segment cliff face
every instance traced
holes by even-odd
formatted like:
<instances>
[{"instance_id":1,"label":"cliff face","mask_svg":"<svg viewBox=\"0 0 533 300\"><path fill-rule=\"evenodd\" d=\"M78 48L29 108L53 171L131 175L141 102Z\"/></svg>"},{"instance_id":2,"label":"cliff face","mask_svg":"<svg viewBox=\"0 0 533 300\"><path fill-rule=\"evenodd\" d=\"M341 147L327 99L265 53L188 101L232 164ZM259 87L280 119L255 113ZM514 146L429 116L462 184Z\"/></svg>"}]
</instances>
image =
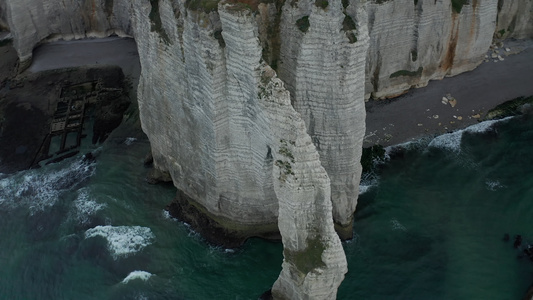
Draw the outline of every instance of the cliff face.
<instances>
[{"instance_id":1,"label":"cliff face","mask_svg":"<svg viewBox=\"0 0 533 300\"><path fill-rule=\"evenodd\" d=\"M50 41L58 39L78 39L92 37L105 37L112 34L125 35L131 34L129 23L130 18L127 14L130 10L125 1L123 5L118 1L108 0L96 0L86 1L68 0L56 2L52 1L26 1L2 0L7 11L9 26L13 35L14 45L18 53L23 68L31 64L32 49L39 43L43 41Z\"/></svg>"},{"instance_id":2,"label":"cliff face","mask_svg":"<svg viewBox=\"0 0 533 300\"><path fill-rule=\"evenodd\" d=\"M496 30L496 36L499 38L515 38L520 39L533 38L533 1L527 0L498 0L498 14Z\"/></svg>"},{"instance_id":3,"label":"cliff face","mask_svg":"<svg viewBox=\"0 0 533 300\"><path fill-rule=\"evenodd\" d=\"M0 31L5 30L9 30L8 22L7 17L6 5L5 1L0 1Z\"/></svg>"},{"instance_id":4,"label":"cliff face","mask_svg":"<svg viewBox=\"0 0 533 300\"><path fill-rule=\"evenodd\" d=\"M290 95L274 70L264 62L262 44L276 44L276 38L258 29L258 22L276 22L275 13L277 9L270 4L246 5L239 3L219 3L217 12L205 7L205 1L186 9L184 1L88 1L60 4L45 1L27 11L23 2L7 2L17 51L23 62L30 63L32 48L41 41L57 38L77 38L118 33L132 35L137 41L142 71L139 79L138 100L142 127L150 139L155 167L169 173L175 185L194 208L218 225L244 237L279 231L286 246L284 268L274 290L277 297L300 298L310 297L327 299L334 297L347 269L340 240L334 232L330 186L330 181L301 117L290 104ZM351 166L358 166L359 139L364 131L364 115L362 89L354 89L361 91L358 98L345 96L339 104L333 103L327 112L333 119L336 109L347 107L353 112L361 108L357 122L337 125L339 131L351 124L363 128L354 128L360 136L352 136L353 130L341 134L349 138L342 146L351 151L345 161ZM319 67L314 73L319 77L335 73L344 58L355 53L344 33L340 34L342 17L338 17L342 7L338 1L336 21L328 29L346 53ZM359 58L346 65L347 73L353 68L352 83L358 75L362 84L364 58ZM350 169L349 187L356 189L359 173ZM354 203L343 209L343 218L349 221L355 207ZM320 28L320 23L313 21L312 31ZM313 35L309 44L322 42ZM324 11L316 14L326 22ZM307 264L307 257L312 257L312 265ZM327 103L322 95L322 105ZM326 114L315 109L316 114ZM48 23L51 16L58 16ZM328 50L336 50L333 44ZM294 23L285 26L298 26Z\"/></svg>"},{"instance_id":5,"label":"cliff face","mask_svg":"<svg viewBox=\"0 0 533 300\"><path fill-rule=\"evenodd\" d=\"M368 25L371 38L367 61L367 78L366 87L367 97L371 95L376 98L390 97L401 94L410 88L424 86L432 79L440 79L448 75L454 75L473 69L482 62L486 51L491 44L496 24L497 1L475 0L463 5L452 5L452 1L445 0L425 1L396 0L394 1L373 1L369 3Z\"/></svg>"},{"instance_id":6,"label":"cliff face","mask_svg":"<svg viewBox=\"0 0 533 300\"><path fill-rule=\"evenodd\" d=\"M459 7L448 0L422 1L307 0L266 3L252 0L242 2L206 0L66 0L62 1L0 0L0 17L11 30L22 68L30 63L33 49L41 41L106 36L112 33L136 38L142 68L138 89L139 110L143 129L150 139L155 167L162 172L168 173L179 190L176 207L184 215L203 218L198 226L208 225L243 239L253 235L268 236L279 230L284 246L283 269L272 290L274 297L293 299L333 299L346 271L346 262L339 239L334 232L334 222L341 236L350 238L361 170L359 162L365 126L364 96L385 97L399 94L413 86L424 86L430 80L470 70L480 63L497 28L512 28L507 36L518 37L531 36L531 1L502 1L473 0Z\"/></svg>"},{"instance_id":7,"label":"cliff face","mask_svg":"<svg viewBox=\"0 0 533 300\"><path fill-rule=\"evenodd\" d=\"M280 60L278 64L279 75L290 92L292 105L303 117L307 130L320 154L322 164L331 178L331 190L333 202L333 215L341 236L351 237L352 219L358 193L361 170L359 161L361 154L360 142L363 138L365 130L365 110L363 101L364 93L363 79L364 75L364 60L368 47L368 37L365 4L358 1L331 1L327 2L313 1L300 1L295 5L286 3L283 8L280 26L281 36Z\"/></svg>"},{"instance_id":8,"label":"cliff face","mask_svg":"<svg viewBox=\"0 0 533 300\"><path fill-rule=\"evenodd\" d=\"M269 138L268 121L257 103L258 93L255 80L248 74L258 67L258 61L245 61L246 56L250 50L260 58L261 50L255 53L257 46L249 50L242 40L256 38L256 31L250 29L231 35L234 24L220 19L219 14L185 10L181 3L174 5L167 1L161 1L157 12L152 11L150 5L136 11L134 26L137 40L144 41L138 45L142 70L138 93L140 113L143 129L150 138L156 168L171 173L174 184L188 196L200 204L204 212L224 226L229 221L235 227L273 224L269 230L276 231L278 205L271 177L272 163L272 146ZM150 13L155 21L150 22Z\"/></svg>"}]
</instances>

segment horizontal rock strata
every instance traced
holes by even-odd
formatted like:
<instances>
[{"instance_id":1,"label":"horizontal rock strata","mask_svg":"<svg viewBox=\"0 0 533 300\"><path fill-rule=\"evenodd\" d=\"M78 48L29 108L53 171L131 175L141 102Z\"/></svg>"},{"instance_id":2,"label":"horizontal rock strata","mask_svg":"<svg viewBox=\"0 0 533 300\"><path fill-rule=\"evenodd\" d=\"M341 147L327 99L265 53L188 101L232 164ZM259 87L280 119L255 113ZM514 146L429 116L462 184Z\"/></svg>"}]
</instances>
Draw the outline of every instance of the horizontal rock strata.
<instances>
[{"instance_id":1,"label":"horizontal rock strata","mask_svg":"<svg viewBox=\"0 0 533 300\"><path fill-rule=\"evenodd\" d=\"M216 242L237 245L250 236L274 237L280 232L285 246L283 270L272 291L276 297L294 299L333 298L346 270L346 264L339 241L333 230L334 223L342 237L350 238L361 170L359 162L365 126L364 97L386 98L401 94L410 88L424 86L429 80L452 76L475 68L482 60L494 36L522 38L532 36L531 1L523 0L419 1L309 0L261 3L255 0L220 2L216 0L68 0L60 1L0 0L0 28L10 30L20 61L20 71L30 65L33 48L41 42L106 36L114 34L136 38L142 68L138 88L138 99L142 128L150 139L154 164L159 174L168 174L179 191L169 210L198 227L214 228L212 236L229 236Z\"/></svg>"},{"instance_id":2,"label":"horizontal rock strata","mask_svg":"<svg viewBox=\"0 0 533 300\"><path fill-rule=\"evenodd\" d=\"M481 63L487 50L491 43L495 29L497 13L497 1L481 0L470 1L463 5L453 5L461 1L438 0L430 1L394 0L396 1L370 1L368 8L368 21L370 40L370 47L367 58L366 83L367 97L381 98L397 96L412 87L421 87L427 85L428 81L454 75L471 70Z\"/></svg>"}]
</instances>

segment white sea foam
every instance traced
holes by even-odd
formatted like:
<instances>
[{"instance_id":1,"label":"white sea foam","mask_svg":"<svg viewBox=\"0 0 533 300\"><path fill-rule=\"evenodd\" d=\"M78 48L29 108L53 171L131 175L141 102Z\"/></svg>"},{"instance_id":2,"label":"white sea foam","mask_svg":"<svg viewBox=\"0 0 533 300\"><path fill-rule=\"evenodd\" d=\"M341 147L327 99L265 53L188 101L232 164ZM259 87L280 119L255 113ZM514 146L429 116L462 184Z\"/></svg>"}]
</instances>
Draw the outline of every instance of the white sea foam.
<instances>
[{"instance_id":1,"label":"white sea foam","mask_svg":"<svg viewBox=\"0 0 533 300\"><path fill-rule=\"evenodd\" d=\"M81 224L85 224L89 222L89 216L94 215L98 211L104 209L107 205L104 203L98 203L92 199L90 197L88 189L85 188L78 190L78 195L77 199L73 203L73 208L74 212L72 214L76 221Z\"/></svg>"},{"instance_id":2,"label":"white sea foam","mask_svg":"<svg viewBox=\"0 0 533 300\"><path fill-rule=\"evenodd\" d=\"M508 120L513 117L508 117L503 119L497 120L491 120L482 122L454 132L441 135L436 137L429 143L428 147L433 147L446 149L458 153L461 151L461 144L463 135L465 132L474 133L483 133L492 130L494 124L504 121Z\"/></svg>"},{"instance_id":3,"label":"white sea foam","mask_svg":"<svg viewBox=\"0 0 533 300\"><path fill-rule=\"evenodd\" d=\"M360 184L359 187L359 195L361 195L365 193L373 187L373 185L368 185Z\"/></svg>"},{"instance_id":4,"label":"white sea foam","mask_svg":"<svg viewBox=\"0 0 533 300\"><path fill-rule=\"evenodd\" d=\"M85 238L89 238L99 236L106 238L108 242L108 248L110 252L115 260L121 257L125 257L142 250L142 249L151 244L155 237L150 228L138 226L108 226L99 226L89 229L85 232Z\"/></svg>"},{"instance_id":5,"label":"white sea foam","mask_svg":"<svg viewBox=\"0 0 533 300\"><path fill-rule=\"evenodd\" d=\"M94 164L90 164L80 161L75 161L59 169L48 168L44 173L43 169L23 171L6 178L0 180L0 205L11 207L28 206L31 215L43 210L54 205L61 194L76 187L79 184L94 174Z\"/></svg>"},{"instance_id":6,"label":"white sea foam","mask_svg":"<svg viewBox=\"0 0 533 300\"><path fill-rule=\"evenodd\" d=\"M177 221L177 219L171 216L168 210L164 209L163 208L162 213L163 217L166 219L174 221Z\"/></svg>"},{"instance_id":7,"label":"white sea foam","mask_svg":"<svg viewBox=\"0 0 533 300\"><path fill-rule=\"evenodd\" d=\"M128 146L132 144L133 144L133 141L134 143L137 139L133 137L128 137L124 142L124 144L128 145Z\"/></svg>"},{"instance_id":8,"label":"white sea foam","mask_svg":"<svg viewBox=\"0 0 533 300\"><path fill-rule=\"evenodd\" d=\"M374 173L364 173L366 174L362 174L362 176L359 187L359 195L361 195L367 192L372 188L378 185L379 181L379 177Z\"/></svg>"},{"instance_id":9,"label":"white sea foam","mask_svg":"<svg viewBox=\"0 0 533 300\"><path fill-rule=\"evenodd\" d=\"M495 191L499 189L505 187L497 180L486 180L485 184L486 184L488 190L493 191Z\"/></svg>"},{"instance_id":10,"label":"white sea foam","mask_svg":"<svg viewBox=\"0 0 533 300\"><path fill-rule=\"evenodd\" d=\"M428 146L430 147L441 148L453 151L454 152L460 152L460 147L464 130L460 130L452 133L447 133L436 137L430 142Z\"/></svg>"},{"instance_id":11,"label":"white sea foam","mask_svg":"<svg viewBox=\"0 0 533 300\"><path fill-rule=\"evenodd\" d=\"M124 278L122 282L124 284L128 283L129 281L138 279L141 280L146 281L154 274L148 273L150 272L136 270L128 274L127 277Z\"/></svg>"},{"instance_id":12,"label":"white sea foam","mask_svg":"<svg viewBox=\"0 0 533 300\"><path fill-rule=\"evenodd\" d=\"M394 218L390 220L391 224L393 230L396 230L407 231L406 227L401 224L397 219Z\"/></svg>"}]
</instances>

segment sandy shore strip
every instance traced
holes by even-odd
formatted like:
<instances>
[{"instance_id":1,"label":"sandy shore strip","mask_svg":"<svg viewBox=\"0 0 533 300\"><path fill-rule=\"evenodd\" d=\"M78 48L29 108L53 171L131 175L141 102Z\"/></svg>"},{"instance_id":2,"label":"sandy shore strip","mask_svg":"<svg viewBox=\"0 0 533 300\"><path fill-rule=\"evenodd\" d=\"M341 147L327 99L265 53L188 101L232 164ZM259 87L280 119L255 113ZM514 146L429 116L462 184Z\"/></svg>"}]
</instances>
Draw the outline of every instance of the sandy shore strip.
<instances>
[{"instance_id":1,"label":"sandy shore strip","mask_svg":"<svg viewBox=\"0 0 533 300\"><path fill-rule=\"evenodd\" d=\"M411 90L405 95L392 99L367 102L366 134L364 148L377 144L385 146L394 145L419 139L425 136L432 136L464 128L478 122L487 111L504 102L522 96L528 96L533 95L533 40L525 41L504 41L504 45L497 50L503 60L491 58L493 51L487 53L488 59L472 71L438 81L431 81L427 87ZM457 100L446 103L443 99L447 94ZM519 54L513 54L520 50Z\"/></svg>"},{"instance_id":2,"label":"sandy shore strip","mask_svg":"<svg viewBox=\"0 0 533 300\"><path fill-rule=\"evenodd\" d=\"M81 66L88 65L117 65L122 68L124 74L138 79L140 72L140 67L136 43L132 38L108 37L106 38L77 40L69 41L60 41L44 44L36 48L33 53L33 60L31 65L27 71L32 72L37 72L47 70Z\"/></svg>"},{"instance_id":3,"label":"sandy shore strip","mask_svg":"<svg viewBox=\"0 0 533 300\"><path fill-rule=\"evenodd\" d=\"M533 40L518 41L508 40L497 51L501 58L493 57L493 50L488 50L486 61L472 71L438 81L431 81L427 87L410 90L407 94L393 99L376 101L372 100L366 103L367 116L366 121L366 133L364 147L380 144L386 146L398 144L418 139L425 136L432 136L464 128L478 122L488 110L506 101L521 96L533 95ZM35 49L32 65L26 72L36 72L53 69L86 65L110 64L120 66L126 75L132 76L136 85L140 70L136 45L133 39L114 37L99 39L90 39L71 41L61 41L45 44ZM442 99L448 95L457 100L445 104Z\"/></svg>"}]
</instances>

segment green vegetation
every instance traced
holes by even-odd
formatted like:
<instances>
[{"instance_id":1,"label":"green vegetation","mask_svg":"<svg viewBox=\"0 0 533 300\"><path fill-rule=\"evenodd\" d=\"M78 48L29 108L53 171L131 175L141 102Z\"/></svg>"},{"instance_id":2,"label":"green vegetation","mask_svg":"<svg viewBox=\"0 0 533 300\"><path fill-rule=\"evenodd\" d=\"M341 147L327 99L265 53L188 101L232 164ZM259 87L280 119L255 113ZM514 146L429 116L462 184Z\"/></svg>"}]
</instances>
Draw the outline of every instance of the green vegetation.
<instances>
[{"instance_id":1,"label":"green vegetation","mask_svg":"<svg viewBox=\"0 0 533 300\"><path fill-rule=\"evenodd\" d=\"M423 67L419 67L417 71L400 70L391 74L389 77L389 78L393 78L403 76L410 76L412 77L421 75L423 70Z\"/></svg>"},{"instance_id":2,"label":"green vegetation","mask_svg":"<svg viewBox=\"0 0 533 300\"><path fill-rule=\"evenodd\" d=\"M498 32L501 38L502 37L503 37L506 31L505 29L502 29L498 31Z\"/></svg>"},{"instance_id":3,"label":"green vegetation","mask_svg":"<svg viewBox=\"0 0 533 300\"><path fill-rule=\"evenodd\" d=\"M346 33L347 38L348 38L350 43L354 43L357 42L357 37L353 31L354 30L356 30L356 24L352 18L348 15L345 14L345 17L343 21L343 31L347 32Z\"/></svg>"},{"instance_id":4,"label":"green vegetation","mask_svg":"<svg viewBox=\"0 0 533 300\"><path fill-rule=\"evenodd\" d=\"M341 0L342 2L343 8L346 9L349 5L349 0Z\"/></svg>"},{"instance_id":5,"label":"green vegetation","mask_svg":"<svg viewBox=\"0 0 533 300\"><path fill-rule=\"evenodd\" d=\"M280 154L290 159L293 164L295 162L294 157L291 151L288 149L287 144L285 140L280 140L282 141L282 145L279 150L279 154Z\"/></svg>"},{"instance_id":6,"label":"green vegetation","mask_svg":"<svg viewBox=\"0 0 533 300\"><path fill-rule=\"evenodd\" d=\"M294 146L295 146L295 142L293 141L289 141L282 139L280 141L281 145L279 149L278 153L288 159L288 161L281 160L277 160L274 165L278 166L282 171L284 173L280 175L279 179L283 181L286 179L286 176L291 175L295 175L295 174L292 170L292 165L290 164L296 162L292 153L289 148L288 143Z\"/></svg>"},{"instance_id":7,"label":"green vegetation","mask_svg":"<svg viewBox=\"0 0 533 300\"><path fill-rule=\"evenodd\" d=\"M484 119L486 120L501 119L510 116L518 115L522 114L521 109L526 105L533 106L533 95L528 97L519 97L505 102L488 111Z\"/></svg>"},{"instance_id":8,"label":"green vegetation","mask_svg":"<svg viewBox=\"0 0 533 300\"><path fill-rule=\"evenodd\" d=\"M1 40L0 43L0 47L6 46L7 45L11 45L13 41L12 39L3 39L5 40Z\"/></svg>"},{"instance_id":9,"label":"green vegetation","mask_svg":"<svg viewBox=\"0 0 533 300\"><path fill-rule=\"evenodd\" d=\"M452 4L452 8L454 12L459 13L460 13L463 6L463 5L468 3L468 0L451 0Z\"/></svg>"},{"instance_id":10,"label":"green vegetation","mask_svg":"<svg viewBox=\"0 0 533 300\"><path fill-rule=\"evenodd\" d=\"M160 18L159 9L159 0L150 0L151 6L151 10L149 14L149 16L151 23L151 31L156 32L158 33L163 40L167 45L171 42L169 37L162 25L161 16Z\"/></svg>"},{"instance_id":11,"label":"green vegetation","mask_svg":"<svg viewBox=\"0 0 533 300\"><path fill-rule=\"evenodd\" d=\"M222 34L222 30L218 30L213 33L215 40L216 38L221 48L224 48L226 46Z\"/></svg>"},{"instance_id":12,"label":"green vegetation","mask_svg":"<svg viewBox=\"0 0 533 300\"><path fill-rule=\"evenodd\" d=\"M356 28L356 24L352 18L349 15L345 15L345 17L343 21L343 29L344 31L355 30Z\"/></svg>"},{"instance_id":13,"label":"green vegetation","mask_svg":"<svg viewBox=\"0 0 533 300\"><path fill-rule=\"evenodd\" d=\"M326 245L321 241L319 237L316 237L311 239L307 238L307 246L304 250L300 251L294 251L284 250L284 254L285 260L293 264L298 270L304 274L306 274L312 271L317 268L326 266L322 259L322 255L326 248Z\"/></svg>"},{"instance_id":14,"label":"green vegetation","mask_svg":"<svg viewBox=\"0 0 533 300\"><path fill-rule=\"evenodd\" d=\"M304 16L296 21L296 24L299 30L305 33L306 32L307 32L310 26L309 20L309 16Z\"/></svg>"},{"instance_id":15,"label":"green vegetation","mask_svg":"<svg viewBox=\"0 0 533 300\"><path fill-rule=\"evenodd\" d=\"M292 172L292 167L290 163L285 161L279 160L278 159L275 163L283 172L285 176L290 175L295 175L293 171ZM280 179L283 179L281 176Z\"/></svg>"},{"instance_id":16,"label":"green vegetation","mask_svg":"<svg viewBox=\"0 0 533 300\"><path fill-rule=\"evenodd\" d=\"M327 0L315 0L315 6L320 8L325 9L328 7L329 3Z\"/></svg>"},{"instance_id":17,"label":"green vegetation","mask_svg":"<svg viewBox=\"0 0 533 300\"><path fill-rule=\"evenodd\" d=\"M186 0L185 3L185 7L191 10L196 11L203 11L207 13L211 12L212 11L217 11L218 7L218 4L219 0Z\"/></svg>"}]
</instances>

